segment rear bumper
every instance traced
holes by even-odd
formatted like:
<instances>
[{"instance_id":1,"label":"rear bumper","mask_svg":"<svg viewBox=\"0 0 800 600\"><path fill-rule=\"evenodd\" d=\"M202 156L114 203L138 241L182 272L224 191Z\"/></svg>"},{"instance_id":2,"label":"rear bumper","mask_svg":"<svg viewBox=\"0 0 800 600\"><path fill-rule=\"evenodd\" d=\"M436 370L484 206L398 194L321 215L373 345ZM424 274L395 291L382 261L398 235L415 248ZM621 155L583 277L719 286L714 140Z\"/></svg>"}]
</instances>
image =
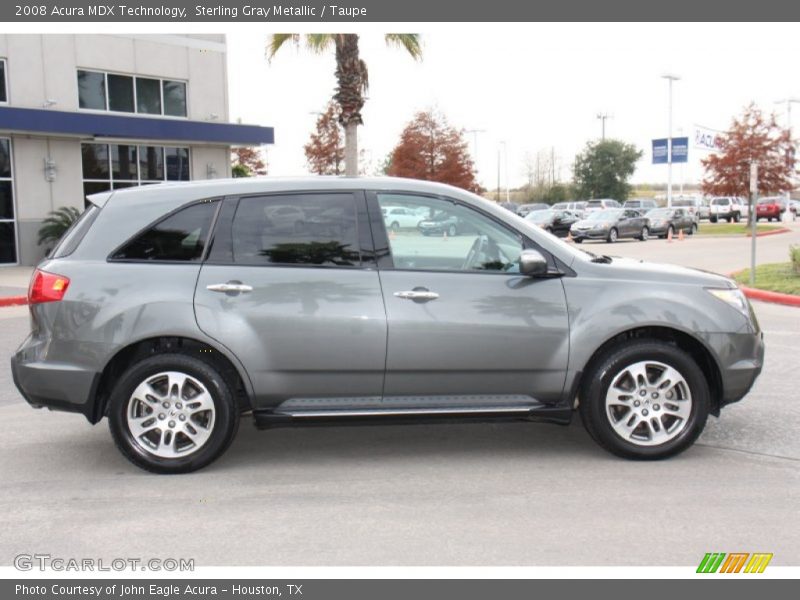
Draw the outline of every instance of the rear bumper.
<instances>
[{"instance_id":1,"label":"rear bumper","mask_svg":"<svg viewBox=\"0 0 800 600\"><path fill-rule=\"evenodd\" d=\"M11 359L11 370L14 383L27 402L35 408L47 407L49 409L83 414L92 423L96 423L103 416L95 413L95 405L93 401L100 374L72 364L58 363L40 360L40 346L29 337Z\"/></svg>"}]
</instances>

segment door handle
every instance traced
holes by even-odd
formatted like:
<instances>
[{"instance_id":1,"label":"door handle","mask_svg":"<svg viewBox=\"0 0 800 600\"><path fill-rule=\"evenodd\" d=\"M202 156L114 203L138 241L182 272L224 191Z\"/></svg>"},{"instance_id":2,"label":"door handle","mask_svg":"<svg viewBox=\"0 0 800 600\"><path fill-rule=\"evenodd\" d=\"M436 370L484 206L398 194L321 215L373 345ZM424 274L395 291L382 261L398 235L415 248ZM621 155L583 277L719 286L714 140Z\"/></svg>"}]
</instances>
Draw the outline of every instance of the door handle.
<instances>
[{"instance_id":1,"label":"door handle","mask_svg":"<svg viewBox=\"0 0 800 600\"><path fill-rule=\"evenodd\" d=\"M238 293L247 293L253 291L253 287L245 284L232 282L224 283L212 284L205 286L209 291L227 293L233 292Z\"/></svg>"},{"instance_id":2,"label":"door handle","mask_svg":"<svg viewBox=\"0 0 800 600\"><path fill-rule=\"evenodd\" d=\"M439 293L433 292L426 290L412 290L410 291L399 291L394 293L394 297L395 296L402 299L419 300L434 300L439 298Z\"/></svg>"}]
</instances>

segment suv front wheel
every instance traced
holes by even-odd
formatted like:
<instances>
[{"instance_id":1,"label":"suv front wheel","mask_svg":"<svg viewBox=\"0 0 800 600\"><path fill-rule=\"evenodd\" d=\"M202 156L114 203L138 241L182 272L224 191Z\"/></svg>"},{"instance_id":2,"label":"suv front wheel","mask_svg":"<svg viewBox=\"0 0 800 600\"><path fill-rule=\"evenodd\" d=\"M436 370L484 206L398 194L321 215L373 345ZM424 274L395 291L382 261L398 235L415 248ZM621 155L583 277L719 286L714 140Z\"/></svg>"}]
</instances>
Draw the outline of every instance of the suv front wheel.
<instances>
[{"instance_id":1,"label":"suv front wheel","mask_svg":"<svg viewBox=\"0 0 800 600\"><path fill-rule=\"evenodd\" d=\"M222 375L209 364L191 356L180 354L159 354L137 362L124 373L112 391L108 411L110 429L115 443L125 457L141 468L158 473L186 473L202 468L221 456L233 439L238 428L239 415L230 386Z\"/></svg>"},{"instance_id":2,"label":"suv front wheel","mask_svg":"<svg viewBox=\"0 0 800 600\"><path fill-rule=\"evenodd\" d=\"M586 379L581 391L579 408L584 425L593 439L608 451L625 458L648 460L667 458L683 451L693 444L704 428L710 408L710 393L703 372L689 354L671 344L655 340L644 340L619 345L599 360L587 371Z\"/></svg>"}]
</instances>

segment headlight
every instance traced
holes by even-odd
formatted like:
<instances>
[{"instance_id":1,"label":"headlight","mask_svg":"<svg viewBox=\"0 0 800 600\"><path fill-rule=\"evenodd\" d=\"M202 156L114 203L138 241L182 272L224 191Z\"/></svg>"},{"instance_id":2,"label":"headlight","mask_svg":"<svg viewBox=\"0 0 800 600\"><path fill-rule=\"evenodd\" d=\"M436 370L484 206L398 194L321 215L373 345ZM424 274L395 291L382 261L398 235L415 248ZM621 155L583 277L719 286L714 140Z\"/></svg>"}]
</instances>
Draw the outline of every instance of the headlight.
<instances>
[{"instance_id":1,"label":"headlight","mask_svg":"<svg viewBox=\"0 0 800 600\"><path fill-rule=\"evenodd\" d=\"M708 292L720 300L726 303L737 310L745 316L748 317L750 316L749 304L743 292L737 288L706 288Z\"/></svg>"}]
</instances>

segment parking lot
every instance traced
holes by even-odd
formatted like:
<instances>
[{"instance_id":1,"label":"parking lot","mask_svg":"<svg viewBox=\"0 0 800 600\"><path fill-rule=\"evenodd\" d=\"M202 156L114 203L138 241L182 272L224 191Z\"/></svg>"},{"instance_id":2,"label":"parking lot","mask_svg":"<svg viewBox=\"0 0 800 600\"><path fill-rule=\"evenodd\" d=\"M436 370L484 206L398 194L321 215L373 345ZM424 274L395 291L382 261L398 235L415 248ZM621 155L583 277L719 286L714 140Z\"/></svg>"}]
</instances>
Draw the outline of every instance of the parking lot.
<instances>
[{"instance_id":1,"label":"parking lot","mask_svg":"<svg viewBox=\"0 0 800 600\"><path fill-rule=\"evenodd\" d=\"M28 329L26 308L0 308L0 416L5 430L0 440L0 564L10 564L16 554L44 552L63 557L192 557L201 565L696 565L706 552L774 552L773 565L796 565L800 556L800 526L797 505L800 486L800 393L796 384L800 345L800 309L755 303L756 311L765 334L767 349L765 369L749 396L710 421L698 444L675 459L655 463L629 462L606 454L592 442L577 420L569 427L523 423L451 425L378 426L278 429L258 433L246 419L229 453L209 468L189 476L153 476L131 466L114 448L105 422L91 428L81 416L31 410L11 383L7 360ZM725 273L748 265L749 239L695 237L686 240L584 244L591 251L688 265ZM787 242L800 243L800 227L792 224L793 233L759 238L760 262L786 261Z\"/></svg>"}]
</instances>

